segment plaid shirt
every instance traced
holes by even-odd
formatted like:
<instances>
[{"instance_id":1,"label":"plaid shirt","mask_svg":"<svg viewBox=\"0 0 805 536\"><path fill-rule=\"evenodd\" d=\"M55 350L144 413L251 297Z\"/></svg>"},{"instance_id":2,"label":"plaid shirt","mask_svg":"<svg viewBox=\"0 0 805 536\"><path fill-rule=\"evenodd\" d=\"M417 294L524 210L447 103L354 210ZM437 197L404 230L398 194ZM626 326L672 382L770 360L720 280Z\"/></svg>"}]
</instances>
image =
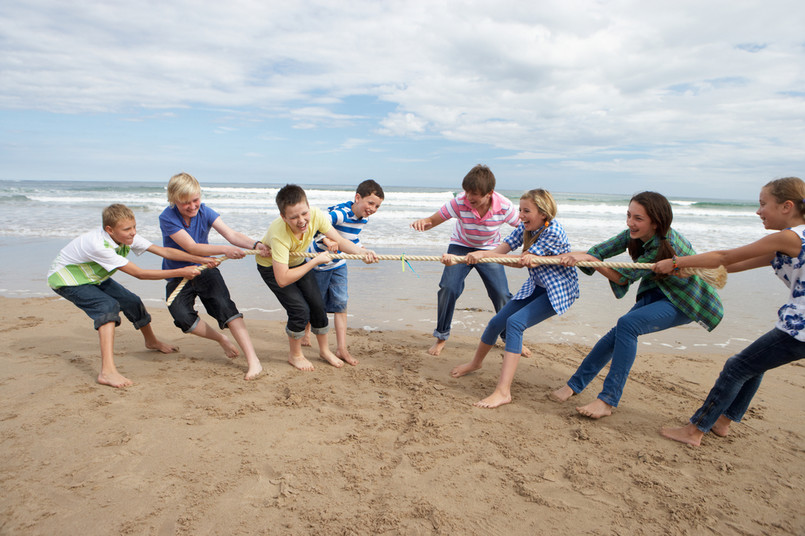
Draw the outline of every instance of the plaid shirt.
<instances>
[{"instance_id":1,"label":"plaid shirt","mask_svg":"<svg viewBox=\"0 0 805 536\"><path fill-rule=\"evenodd\" d=\"M578 276L574 268L557 265L539 265L528 268L529 276L518 293L512 298L516 300L523 299L531 295L537 286L546 288L549 300L556 313L560 315L567 311L572 304L579 296ZM529 253L540 256L552 256L570 252L570 245L566 234L563 228L556 220L552 220L549 226L543 230L534 244L528 249ZM524 225L521 223L504 241L513 251L519 248L523 243Z\"/></svg>"},{"instance_id":2,"label":"plaid shirt","mask_svg":"<svg viewBox=\"0 0 805 536\"><path fill-rule=\"evenodd\" d=\"M631 284L639 279L638 296L651 289L658 288L673 305L694 321L709 331L718 325L724 314L722 302L715 289L697 276L685 277L671 276L655 281L653 271L644 269L626 269L618 268L614 270L621 274L620 285L610 280L611 289L617 298L622 298L628 291ZM630 240L629 231L625 231L589 249L588 254L602 260L618 255L626 251ZM689 242L681 234L670 228L667 238L677 255L682 256L692 255L696 253ZM655 261L659 246L660 239L655 235L644 244L644 253L634 262L643 263L651 263ZM589 275L595 272L594 268L579 268Z\"/></svg>"}]
</instances>

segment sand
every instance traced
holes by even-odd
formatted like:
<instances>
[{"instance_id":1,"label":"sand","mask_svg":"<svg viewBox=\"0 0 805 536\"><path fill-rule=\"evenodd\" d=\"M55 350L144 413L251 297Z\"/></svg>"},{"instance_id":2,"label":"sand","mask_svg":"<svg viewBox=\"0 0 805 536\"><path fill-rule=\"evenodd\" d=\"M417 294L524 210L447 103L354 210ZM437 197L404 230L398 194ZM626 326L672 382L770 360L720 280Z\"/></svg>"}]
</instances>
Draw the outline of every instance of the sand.
<instances>
[{"instance_id":1,"label":"sand","mask_svg":"<svg viewBox=\"0 0 805 536\"><path fill-rule=\"evenodd\" d=\"M528 336L534 356L521 361L513 387L514 403L491 411L470 405L491 392L497 380L502 351L493 350L483 371L456 380L448 371L473 354L477 336L455 333L440 357L428 356L429 330L349 330L352 353L362 361L357 367L332 368L306 349L317 370L302 374L286 363L287 345L282 322L246 319L266 373L256 381L244 382L245 360L227 361L216 344L179 333L164 309L152 309L155 330L162 339L180 346L180 353L166 356L144 349L141 336L126 322L116 331L117 367L136 384L124 390L95 384L99 366L97 337L85 315L66 301L54 298L0 298L2 345L0 349L0 471L2 483L0 534L145 534L149 535L198 534L422 534L805 534L805 465L803 456L805 367L798 362L768 373L748 415L726 439L707 435L701 447L693 448L664 439L658 433L659 426L681 424L699 405L728 355L716 348L655 353L642 347L620 406L612 416L596 422L579 416L573 408L596 398L602 379L564 405L549 400L545 395L565 382L588 349L587 345L538 343Z\"/></svg>"}]
</instances>

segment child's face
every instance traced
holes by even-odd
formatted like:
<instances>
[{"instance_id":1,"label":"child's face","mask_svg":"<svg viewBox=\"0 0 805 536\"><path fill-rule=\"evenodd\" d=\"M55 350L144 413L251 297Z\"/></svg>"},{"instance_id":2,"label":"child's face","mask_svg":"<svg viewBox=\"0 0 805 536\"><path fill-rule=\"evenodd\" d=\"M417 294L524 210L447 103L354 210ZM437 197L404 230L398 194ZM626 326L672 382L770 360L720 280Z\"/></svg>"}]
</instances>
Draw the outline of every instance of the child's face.
<instances>
[{"instance_id":1,"label":"child's face","mask_svg":"<svg viewBox=\"0 0 805 536\"><path fill-rule=\"evenodd\" d=\"M520 207L519 216L524 225L524 229L527 231L536 231L544 225L546 221L545 215L541 212L539 210L535 203L530 199L520 199Z\"/></svg>"},{"instance_id":2,"label":"child's face","mask_svg":"<svg viewBox=\"0 0 805 536\"><path fill-rule=\"evenodd\" d=\"M135 219L124 219L119 221L118 221L114 227L106 226L105 230L118 245L132 245L134 237L136 236L136 223Z\"/></svg>"},{"instance_id":3,"label":"child's face","mask_svg":"<svg viewBox=\"0 0 805 536\"><path fill-rule=\"evenodd\" d=\"M181 216L187 220L191 219L197 215L201 204L200 197L202 196L200 194L189 196L177 201L175 204Z\"/></svg>"},{"instance_id":4,"label":"child's face","mask_svg":"<svg viewBox=\"0 0 805 536\"><path fill-rule=\"evenodd\" d=\"M371 194L365 197L363 197L356 193L355 196L355 200L352 206L352 210L356 217L361 218L366 218L377 212L383 200L375 194Z\"/></svg>"},{"instance_id":5,"label":"child's face","mask_svg":"<svg viewBox=\"0 0 805 536\"><path fill-rule=\"evenodd\" d=\"M306 202L300 202L300 203L286 207L284 214L280 214L282 218L296 236L301 235L306 231L311 218L310 208Z\"/></svg>"},{"instance_id":6,"label":"child's face","mask_svg":"<svg viewBox=\"0 0 805 536\"><path fill-rule=\"evenodd\" d=\"M630 237L645 242L654 236L657 227L648 216L644 206L632 200L629 205L627 212L627 226L630 231Z\"/></svg>"},{"instance_id":7,"label":"child's face","mask_svg":"<svg viewBox=\"0 0 805 536\"><path fill-rule=\"evenodd\" d=\"M484 213L488 210L491 203L492 193L482 194L478 192L470 191L465 191L465 202L479 213L484 212Z\"/></svg>"},{"instance_id":8,"label":"child's face","mask_svg":"<svg viewBox=\"0 0 805 536\"><path fill-rule=\"evenodd\" d=\"M759 207L756 213L761 219L763 224L766 229L779 230L786 226L780 219L783 204L779 203L775 197L769 193L768 189L764 187L759 194Z\"/></svg>"}]
</instances>

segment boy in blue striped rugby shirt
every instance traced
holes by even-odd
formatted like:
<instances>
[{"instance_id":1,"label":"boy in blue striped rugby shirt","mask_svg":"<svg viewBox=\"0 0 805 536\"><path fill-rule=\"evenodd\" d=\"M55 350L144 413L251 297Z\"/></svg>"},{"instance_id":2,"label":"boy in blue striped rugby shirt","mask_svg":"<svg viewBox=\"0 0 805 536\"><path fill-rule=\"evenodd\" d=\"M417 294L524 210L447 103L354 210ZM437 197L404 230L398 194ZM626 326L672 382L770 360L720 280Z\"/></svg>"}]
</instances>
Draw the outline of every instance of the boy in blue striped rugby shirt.
<instances>
[{"instance_id":1,"label":"boy in blue striped rugby shirt","mask_svg":"<svg viewBox=\"0 0 805 536\"><path fill-rule=\"evenodd\" d=\"M352 357L347 348L346 338L347 324L347 269L346 260L337 259L328 263L316 266L313 273L321 291L327 314L333 312L337 343L336 356L351 365L358 365L358 360ZM367 218L376 212L384 199L383 189L375 180L367 179L359 184L353 200L329 207L327 213L333 226L341 236L360 246L359 234L367 222ZM322 236L321 240L313 241L308 251L318 253L328 250L333 253L337 252L337 244ZM310 327L308 324L302 345L310 346L309 331Z\"/></svg>"}]
</instances>

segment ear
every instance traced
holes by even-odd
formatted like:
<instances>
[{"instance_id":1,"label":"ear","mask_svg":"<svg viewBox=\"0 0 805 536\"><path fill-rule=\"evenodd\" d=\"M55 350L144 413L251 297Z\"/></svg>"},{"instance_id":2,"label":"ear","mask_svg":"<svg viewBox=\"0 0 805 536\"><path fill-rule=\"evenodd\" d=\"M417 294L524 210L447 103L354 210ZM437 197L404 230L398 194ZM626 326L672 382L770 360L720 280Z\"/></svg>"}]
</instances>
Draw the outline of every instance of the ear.
<instances>
[{"instance_id":1,"label":"ear","mask_svg":"<svg viewBox=\"0 0 805 536\"><path fill-rule=\"evenodd\" d=\"M355 194L354 201L356 203L360 202L360 201L362 198L362 196L356 192Z\"/></svg>"},{"instance_id":2,"label":"ear","mask_svg":"<svg viewBox=\"0 0 805 536\"><path fill-rule=\"evenodd\" d=\"M794 209L794 202L791 200L786 200L782 205L782 209L784 213L790 211Z\"/></svg>"}]
</instances>

